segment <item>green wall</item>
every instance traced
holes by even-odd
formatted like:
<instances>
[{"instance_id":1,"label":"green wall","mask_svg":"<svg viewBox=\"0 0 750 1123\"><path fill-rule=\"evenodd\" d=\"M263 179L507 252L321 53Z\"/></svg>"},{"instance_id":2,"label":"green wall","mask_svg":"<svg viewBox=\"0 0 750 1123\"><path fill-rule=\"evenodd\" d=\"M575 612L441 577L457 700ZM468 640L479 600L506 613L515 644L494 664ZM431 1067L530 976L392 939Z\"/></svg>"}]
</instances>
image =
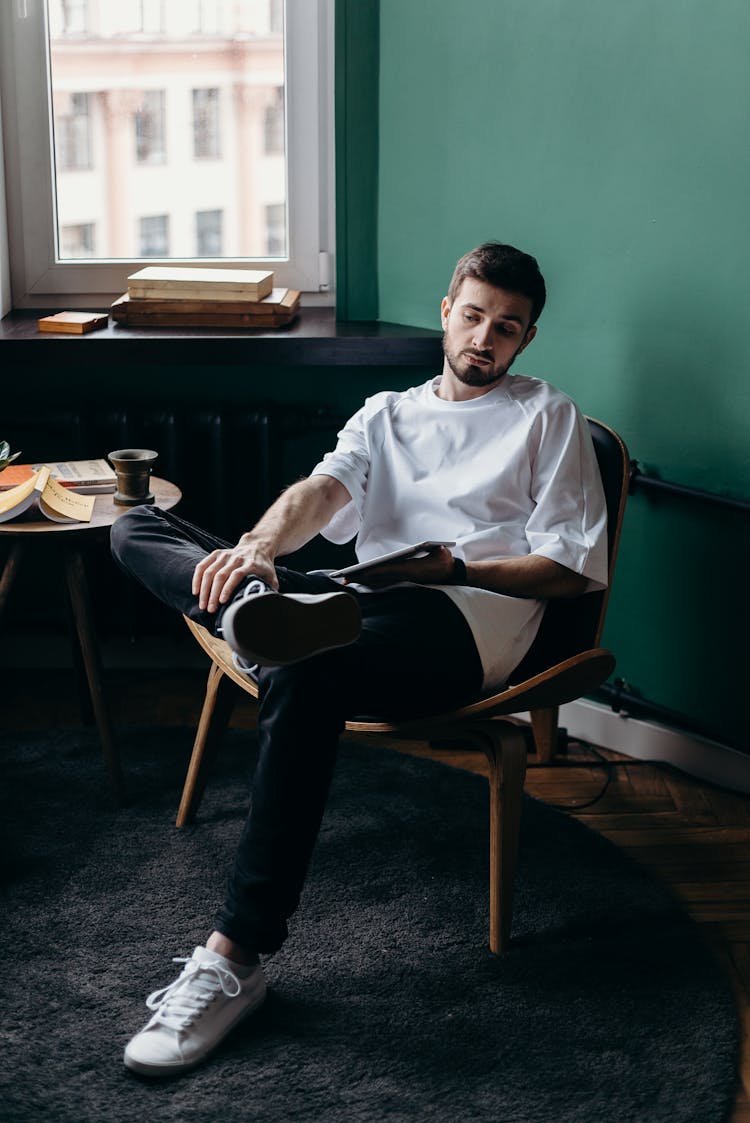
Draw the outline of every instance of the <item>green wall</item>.
<instances>
[{"instance_id":1,"label":"green wall","mask_svg":"<svg viewBox=\"0 0 750 1123\"><path fill-rule=\"evenodd\" d=\"M750 491L750 335L747 331L750 67L750 7L745 0L630 0L621 4L582 0L380 0L377 275L380 319L438 327L437 311L456 257L486 237L510 241L537 255L551 292L538 337L519 364L519 371L547 378L572 394L585 411L616 426L645 470L686 485L747 498ZM673 499L650 499L636 493L630 501L606 639L618 655L618 670L638 693L710 724L736 742L748 742L735 686L739 673L724 654L731 642L741 654L746 646L748 519Z\"/></svg>"}]
</instances>

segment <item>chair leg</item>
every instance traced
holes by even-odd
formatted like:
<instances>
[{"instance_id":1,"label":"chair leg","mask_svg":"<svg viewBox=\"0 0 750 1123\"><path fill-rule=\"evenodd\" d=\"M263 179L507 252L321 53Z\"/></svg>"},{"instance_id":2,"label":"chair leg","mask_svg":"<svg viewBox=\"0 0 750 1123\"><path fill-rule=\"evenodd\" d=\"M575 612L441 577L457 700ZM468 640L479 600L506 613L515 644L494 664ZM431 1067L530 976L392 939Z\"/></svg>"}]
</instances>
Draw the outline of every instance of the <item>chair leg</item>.
<instances>
[{"instance_id":1,"label":"chair leg","mask_svg":"<svg viewBox=\"0 0 750 1123\"><path fill-rule=\"evenodd\" d=\"M176 820L176 827L181 828L193 820L199 808L212 764L216 756L221 738L227 727L239 688L228 678L217 664L212 663L208 677L205 697Z\"/></svg>"},{"instance_id":2,"label":"chair leg","mask_svg":"<svg viewBox=\"0 0 750 1123\"><path fill-rule=\"evenodd\" d=\"M527 752L526 739L522 728L510 722L493 719L446 733L455 747L479 749L484 752L489 764L490 830L489 947L494 954L502 953L509 945L512 922L514 893Z\"/></svg>"},{"instance_id":3,"label":"chair leg","mask_svg":"<svg viewBox=\"0 0 750 1123\"><path fill-rule=\"evenodd\" d=\"M490 723L498 728L492 730L485 746L485 753L489 762L490 816L490 907L489 944L491 952L498 954L506 949L510 939L524 782L526 770L526 743L521 729L509 723L499 722Z\"/></svg>"},{"instance_id":4,"label":"chair leg","mask_svg":"<svg viewBox=\"0 0 750 1123\"><path fill-rule=\"evenodd\" d=\"M559 707L548 707L541 709L532 709L530 713L532 728L539 763L550 763L554 757L557 745Z\"/></svg>"}]
</instances>

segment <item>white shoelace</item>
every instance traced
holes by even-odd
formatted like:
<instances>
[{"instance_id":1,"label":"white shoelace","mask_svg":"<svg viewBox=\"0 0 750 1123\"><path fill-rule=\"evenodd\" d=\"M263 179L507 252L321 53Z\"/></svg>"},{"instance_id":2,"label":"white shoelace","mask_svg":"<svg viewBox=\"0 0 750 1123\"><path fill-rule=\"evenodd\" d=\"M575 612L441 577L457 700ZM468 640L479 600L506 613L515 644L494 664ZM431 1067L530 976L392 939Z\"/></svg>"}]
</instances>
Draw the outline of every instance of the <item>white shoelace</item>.
<instances>
[{"instance_id":1,"label":"white shoelace","mask_svg":"<svg viewBox=\"0 0 750 1123\"><path fill-rule=\"evenodd\" d=\"M171 984L154 992L148 996L146 1003L149 1009L156 1011L156 1020L174 1030L186 1029L191 1025L195 1017L203 1011L221 991L229 998L235 997L241 993L241 985L236 975L220 963L201 963L191 958L174 958L172 962L186 964L179 978Z\"/></svg>"},{"instance_id":2,"label":"white shoelace","mask_svg":"<svg viewBox=\"0 0 750 1123\"><path fill-rule=\"evenodd\" d=\"M249 597L267 593L272 591L266 583L259 579L255 579L247 584L242 594L243 599Z\"/></svg>"}]
</instances>

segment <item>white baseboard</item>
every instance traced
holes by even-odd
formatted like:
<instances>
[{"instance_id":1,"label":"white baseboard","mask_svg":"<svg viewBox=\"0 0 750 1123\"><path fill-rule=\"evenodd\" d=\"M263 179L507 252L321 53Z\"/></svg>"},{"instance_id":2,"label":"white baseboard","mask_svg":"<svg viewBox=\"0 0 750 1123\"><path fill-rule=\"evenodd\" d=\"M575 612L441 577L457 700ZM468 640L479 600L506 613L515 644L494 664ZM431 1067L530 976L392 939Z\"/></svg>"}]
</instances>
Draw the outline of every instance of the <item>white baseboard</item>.
<instances>
[{"instance_id":1,"label":"white baseboard","mask_svg":"<svg viewBox=\"0 0 750 1123\"><path fill-rule=\"evenodd\" d=\"M634 758L670 764L689 774L713 784L750 795L750 756L716 742L660 724L635 718L625 713L617 713L607 706L586 700L579 700L560 707L560 726L566 728L570 737L583 740L600 747L623 753ZM528 721L528 714L518 715Z\"/></svg>"}]
</instances>

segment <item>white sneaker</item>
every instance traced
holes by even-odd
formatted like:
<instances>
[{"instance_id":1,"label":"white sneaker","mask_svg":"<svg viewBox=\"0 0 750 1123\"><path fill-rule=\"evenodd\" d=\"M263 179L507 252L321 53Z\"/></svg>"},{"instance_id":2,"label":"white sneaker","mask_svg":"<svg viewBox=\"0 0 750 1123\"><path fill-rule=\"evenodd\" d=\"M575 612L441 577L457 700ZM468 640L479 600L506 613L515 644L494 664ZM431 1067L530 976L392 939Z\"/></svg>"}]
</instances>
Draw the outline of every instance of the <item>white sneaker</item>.
<instances>
[{"instance_id":1,"label":"white sneaker","mask_svg":"<svg viewBox=\"0 0 750 1123\"><path fill-rule=\"evenodd\" d=\"M239 669L249 671L253 665L285 666L331 649L353 643L361 632L361 617L357 601L350 593L333 591L321 594L281 594L269 589L260 582L251 582L238 599L229 604L222 615L220 629L224 638L237 656Z\"/></svg>"},{"instance_id":2,"label":"white sneaker","mask_svg":"<svg viewBox=\"0 0 750 1123\"><path fill-rule=\"evenodd\" d=\"M266 995L266 983L260 964L249 969L249 974L241 979L235 972L237 966L219 954L198 946L190 959L173 959L186 965L178 979L168 986L151 994L146 1001L147 1006L156 1013L145 1026L127 1045L124 1056L124 1064L135 1072L149 1076L164 1076L181 1072L201 1062L243 1018L259 1008Z\"/></svg>"}]
</instances>

